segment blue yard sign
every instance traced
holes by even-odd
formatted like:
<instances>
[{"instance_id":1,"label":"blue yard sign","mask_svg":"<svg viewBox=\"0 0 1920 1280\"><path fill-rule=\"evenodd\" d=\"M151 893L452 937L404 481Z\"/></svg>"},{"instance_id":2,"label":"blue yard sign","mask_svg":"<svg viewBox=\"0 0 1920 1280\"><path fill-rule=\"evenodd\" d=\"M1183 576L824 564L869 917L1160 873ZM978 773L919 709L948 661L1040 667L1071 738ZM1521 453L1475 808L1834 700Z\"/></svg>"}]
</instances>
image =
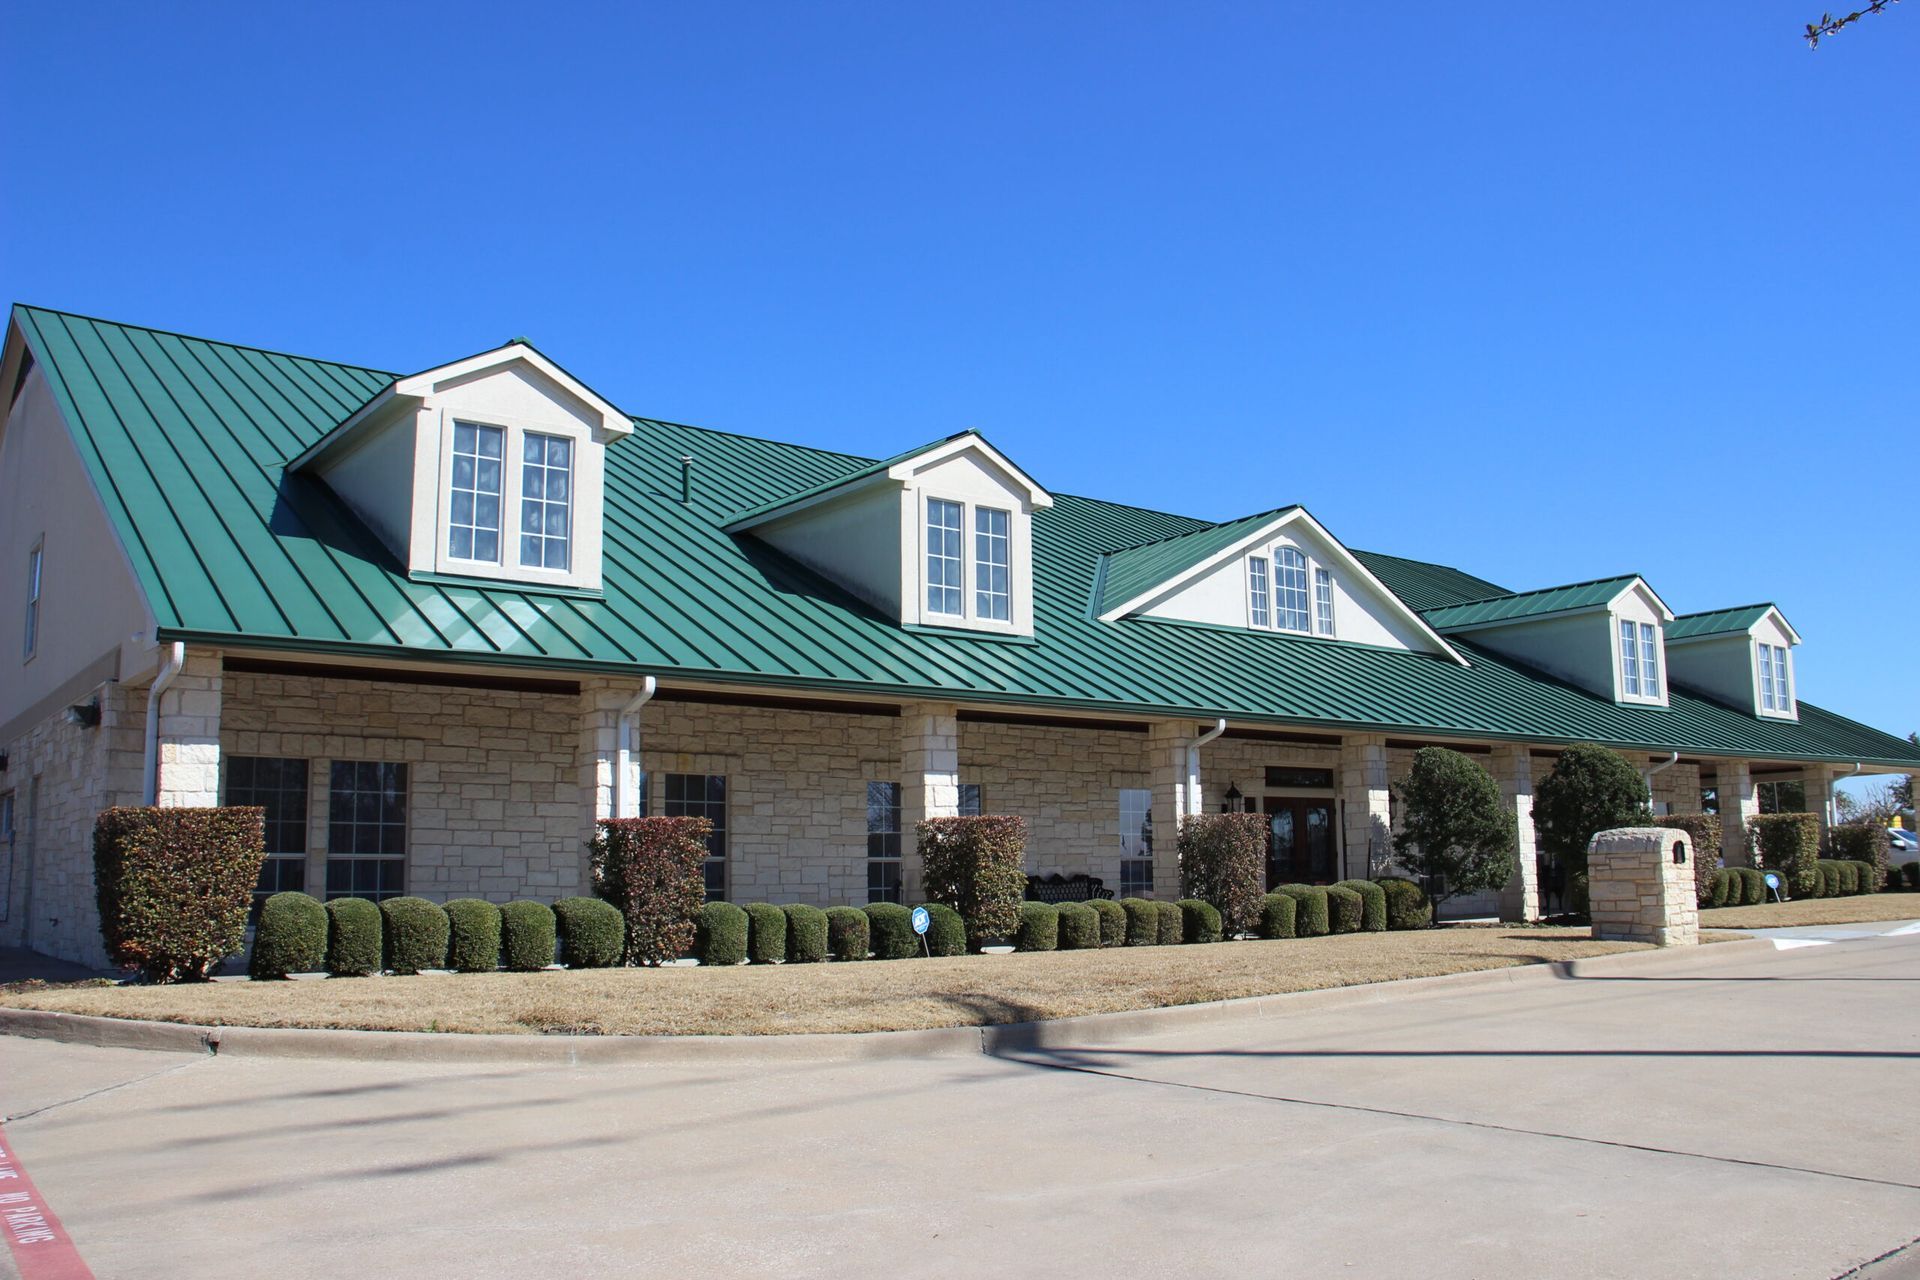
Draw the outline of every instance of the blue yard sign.
<instances>
[{"instance_id":1,"label":"blue yard sign","mask_svg":"<svg viewBox=\"0 0 1920 1280\"><path fill-rule=\"evenodd\" d=\"M930 914L924 906L914 908L911 915L911 921L912 927L916 934L925 935L930 927Z\"/></svg>"}]
</instances>

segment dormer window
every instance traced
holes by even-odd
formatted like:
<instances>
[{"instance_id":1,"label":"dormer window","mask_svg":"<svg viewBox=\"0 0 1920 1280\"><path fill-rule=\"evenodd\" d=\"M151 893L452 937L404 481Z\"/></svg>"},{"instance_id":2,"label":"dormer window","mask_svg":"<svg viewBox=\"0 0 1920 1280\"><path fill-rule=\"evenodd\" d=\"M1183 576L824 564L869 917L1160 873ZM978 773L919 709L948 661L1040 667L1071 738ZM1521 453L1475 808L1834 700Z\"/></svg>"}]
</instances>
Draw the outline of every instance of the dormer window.
<instances>
[{"instance_id":1,"label":"dormer window","mask_svg":"<svg viewBox=\"0 0 1920 1280\"><path fill-rule=\"evenodd\" d=\"M975 546L976 614L982 619L1005 622L1010 619L1010 513L1006 510L979 506L975 511Z\"/></svg>"},{"instance_id":2,"label":"dormer window","mask_svg":"<svg viewBox=\"0 0 1920 1280\"><path fill-rule=\"evenodd\" d=\"M1786 714L1794 710L1790 683L1788 650L1784 647L1760 642L1757 646L1762 711Z\"/></svg>"},{"instance_id":3,"label":"dormer window","mask_svg":"<svg viewBox=\"0 0 1920 1280\"><path fill-rule=\"evenodd\" d=\"M565 437L527 432L523 444L520 561L524 567L563 571L569 569L573 442Z\"/></svg>"},{"instance_id":4,"label":"dormer window","mask_svg":"<svg viewBox=\"0 0 1920 1280\"><path fill-rule=\"evenodd\" d=\"M1248 560L1250 625L1257 628L1271 627L1269 575L1268 560L1263 556L1251 556Z\"/></svg>"},{"instance_id":5,"label":"dormer window","mask_svg":"<svg viewBox=\"0 0 1920 1280\"><path fill-rule=\"evenodd\" d=\"M1247 555L1248 623L1254 629L1277 629L1327 637L1335 636L1336 587L1330 570L1296 546L1283 544L1266 548L1272 555L1258 554Z\"/></svg>"},{"instance_id":6,"label":"dormer window","mask_svg":"<svg viewBox=\"0 0 1920 1280\"><path fill-rule=\"evenodd\" d=\"M946 616L962 617L962 585L963 575L961 533L963 507L958 502L929 498L927 502L926 552L927 560L927 608L930 613Z\"/></svg>"},{"instance_id":7,"label":"dormer window","mask_svg":"<svg viewBox=\"0 0 1920 1280\"><path fill-rule=\"evenodd\" d=\"M1331 574L1323 567L1316 567L1314 572L1316 620L1319 635L1332 637L1335 633L1334 596Z\"/></svg>"},{"instance_id":8,"label":"dormer window","mask_svg":"<svg viewBox=\"0 0 1920 1280\"><path fill-rule=\"evenodd\" d=\"M1275 550L1275 561L1277 569L1278 605L1278 625L1280 629L1306 633L1311 629L1308 599L1308 577L1306 557L1295 547L1283 546Z\"/></svg>"},{"instance_id":9,"label":"dormer window","mask_svg":"<svg viewBox=\"0 0 1920 1280\"><path fill-rule=\"evenodd\" d=\"M1661 688L1658 633L1654 625L1622 619L1618 623L1622 695L1629 698L1657 700L1661 698Z\"/></svg>"},{"instance_id":10,"label":"dormer window","mask_svg":"<svg viewBox=\"0 0 1920 1280\"><path fill-rule=\"evenodd\" d=\"M499 562L500 517L503 488L503 455L505 431L499 427L460 422L455 423L451 473L447 544L449 557L457 560L495 564Z\"/></svg>"}]
</instances>

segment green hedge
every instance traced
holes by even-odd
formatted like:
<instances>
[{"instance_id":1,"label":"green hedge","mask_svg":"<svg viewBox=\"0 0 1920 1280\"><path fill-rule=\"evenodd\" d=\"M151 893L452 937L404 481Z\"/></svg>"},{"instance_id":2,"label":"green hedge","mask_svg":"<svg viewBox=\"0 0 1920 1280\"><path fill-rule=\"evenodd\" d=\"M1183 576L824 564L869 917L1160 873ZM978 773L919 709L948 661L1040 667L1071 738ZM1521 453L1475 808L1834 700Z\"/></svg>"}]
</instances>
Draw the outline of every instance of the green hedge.
<instances>
[{"instance_id":1,"label":"green hedge","mask_svg":"<svg viewBox=\"0 0 1920 1280\"><path fill-rule=\"evenodd\" d=\"M1216 943L1223 941L1223 924L1221 912L1210 903L1197 899L1189 898L1180 900L1176 905L1182 914L1182 942L1189 944Z\"/></svg>"},{"instance_id":2,"label":"green hedge","mask_svg":"<svg viewBox=\"0 0 1920 1280\"><path fill-rule=\"evenodd\" d=\"M777 906L764 903L751 903L744 906L749 918L748 947L748 960L754 964L772 964L784 962L787 952L787 915Z\"/></svg>"},{"instance_id":3,"label":"green hedge","mask_svg":"<svg viewBox=\"0 0 1920 1280\"><path fill-rule=\"evenodd\" d=\"M497 969L501 953L502 913L497 904L479 899L468 898L449 901L444 908L450 927L448 966L461 973L491 973Z\"/></svg>"},{"instance_id":4,"label":"green hedge","mask_svg":"<svg viewBox=\"0 0 1920 1280\"><path fill-rule=\"evenodd\" d=\"M1729 891L1738 880L1728 868L1717 868L1709 883L1707 897L1699 904L1703 907L1712 908L1725 907L1728 903Z\"/></svg>"},{"instance_id":5,"label":"green hedge","mask_svg":"<svg viewBox=\"0 0 1920 1280\"><path fill-rule=\"evenodd\" d=\"M1054 905L1040 902L1022 901L1018 909L1018 922L1013 942L1017 951L1028 952L1052 951L1058 949L1059 913Z\"/></svg>"},{"instance_id":6,"label":"green hedge","mask_svg":"<svg viewBox=\"0 0 1920 1280\"><path fill-rule=\"evenodd\" d=\"M451 925L444 908L420 897L403 896L384 900L380 904L384 929L384 956L386 969L395 974L412 974L424 969L440 969L446 967Z\"/></svg>"},{"instance_id":7,"label":"green hedge","mask_svg":"<svg viewBox=\"0 0 1920 1280\"><path fill-rule=\"evenodd\" d=\"M941 902L924 904L930 916L928 932L925 936L925 953L935 957L961 956L968 953L968 934L965 919L953 908Z\"/></svg>"},{"instance_id":8,"label":"green hedge","mask_svg":"<svg viewBox=\"0 0 1920 1280\"><path fill-rule=\"evenodd\" d=\"M925 819L916 827L916 844L922 867L922 879L928 898L954 908L964 919L970 945L1006 939L1017 927L1019 905L1028 884L1024 868L1025 820L1011 816L981 815Z\"/></svg>"},{"instance_id":9,"label":"green hedge","mask_svg":"<svg viewBox=\"0 0 1920 1280\"><path fill-rule=\"evenodd\" d=\"M1335 887L1350 890L1359 894L1362 900L1362 912L1361 929L1370 932L1386 931L1387 925L1386 893L1375 881L1362 879L1340 881Z\"/></svg>"},{"instance_id":10,"label":"green hedge","mask_svg":"<svg viewBox=\"0 0 1920 1280\"><path fill-rule=\"evenodd\" d=\"M867 914L856 907L837 906L827 910L829 948L836 961L865 961L871 948L871 928ZM744 949L744 928L741 942Z\"/></svg>"},{"instance_id":11,"label":"green hedge","mask_svg":"<svg viewBox=\"0 0 1920 1280\"><path fill-rule=\"evenodd\" d=\"M1828 832L1833 858L1863 862L1871 868L1868 879L1873 887L1861 891L1874 893L1885 880L1891 859L1891 842L1887 829L1879 822L1868 818L1834 825Z\"/></svg>"},{"instance_id":12,"label":"green hedge","mask_svg":"<svg viewBox=\"0 0 1920 1280\"><path fill-rule=\"evenodd\" d=\"M1296 918L1298 903L1296 899L1286 894L1272 893L1264 896L1262 900L1262 911L1259 926L1259 936L1264 939L1290 939L1296 937Z\"/></svg>"},{"instance_id":13,"label":"green hedge","mask_svg":"<svg viewBox=\"0 0 1920 1280\"><path fill-rule=\"evenodd\" d=\"M1330 931L1335 934L1359 933L1362 925L1364 906L1364 900L1358 892L1345 886L1337 884L1326 888Z\"/></svg>"},{"instance_id":14,"label":"green hedge","mask_svg":"<svg viewBox=\"0 0 1920 1280\"><path fill-rule=\"evenodd\" d=\"M501 910L502 940L502 958L505 969L514 972L533 972L541 970L554 963L557 937L557 924L554 912L547 904L528 900L515 900L504 905Z\"/></svg>"},{"instance_id":15,"label":"green hedge","mask_svg":"<svg viewBox=\"0 0 1920 1280\"><path fill-rule=\"evenodd\" d=\"M828 957L828 928L825 910L806 904L784 904L779 908L785 916L784 958L787 963L824 963Z\"/></svg>"},{"instance_id":16,"label":"green hedge","mask_svg":"<svg viewBox=\"0 0 1920 1280\"><path fill-rule=\"evenodd\" d=\"M1298 904L1296 914L1296 935L1302 937L1326 936L1331 930L1329 898L1323 887L1300 884L1286 884L1278 887L1275 892L1294 898Z\"/></svg>"},{"instance_id":17,"label":"green hedge","mask_svg":"<svg viewBox=\"0 0 1920 1280\"><path fill-rule=\"evenodd\" d=\"M1756 868L1740 867L1732 869L1739 883L1739 901L1735 903L1731 891L1729 895L1729 905L1757 905L1770 901L1763 871Z\"/></svg>"},{"instance_id":18,"label":"green hedge","mask_svg":"<svg viewBox=\"0 0 1920 1280\"><path fill-rule=\"evenodd\" d=\"M1146 946L1157 945L1159 940L1159 929L1157 907L1153 901L1139 898L1125 898L1119 904L1125 913L1127 920L1126 944L1134 946Z\"/></svg>"},{"instance_id":19,"label":"green hedge","mask_svg":"<svg viewBox=\"0 0 1920 1280\"><path fill-rule=\"evenodd\" d=\"M1208 902L1218 910L1225 934L1236 935L1253 930L1258 918L1269 838L1267 818L1259 814L1241 813L1191 814L1180 822L1177 841L1178 860L1183 900Z\"/></svg>"},{"instance_id":20,"label":"green hedge","mask_svg":"<svg viewBox=\"0 0 1920 1280\"><path fill-rule=\"evenodd\" d=\"M1659 816L1657 826L1681 830L1688 835L1689 854L1694 872L1696 899L1700 906L1708 906L1715 873L1719 870L1722 821L1718 815L1703 813L1682 813Z\"/></svg>"},{"instance_id":21,"label":"green hedge","mask_svg":"<svg viewBox=\"0 0 1920 1280\"><path fill-rule=\"evenodd\" d=\"M1117 902L1110 899L1095 899L1086 904L1098 915L1100 930L1100 946L1105 947L1119 947L1127 944L1128 918L1125 909Z\"/></svg>"},{"instance_id":22,"label":"green hedge","mask_svg":"<svg viewBox=\"0 0 1920 1280\"><path fill-rule=\"evenodd\" d=\"M624 923L617 908L597 898L571 897L553 903L562 961L571 969L603 968L618 965L621 959L625 932Z\"/></svg>"},{"instance_id":23,"label":"green hedge","mask_svg":"<svg viewBox=\"0 0 1920 1280\"><path fill-rule=\"evenodd\" d=\"M1407 930L1428 928L1433 922L1433 908L1428 896L1418 883L1403 877L1383 877L1375 882L1381 887L1386 900L1388 930Z\"/></svg>"},{"instance_id":24,"label":"green hedge","mask_svg":"<svg viewBox=\"0 0 1920 1280\"><path fill-rule=\"evenodd\" d=\"M149 982L204 980L227 958L243 950L248 915L264 858L264 810L260 808L119 807L101 812L94 826L94 875L99 924L109 955L116 964L136 966Z\"/></svg>"},{"instance_id":25,"label":"green hedge","mask_svg":"<svg viewBox=\"0 0 1920 1280\"><path fill-rule=\"evenodd\" d=\"M1858 872L1858 894L1872 894L1880 891L1884 881L1884 871L1869 860L1851 860Z\"/></svg>"},{"instance_id":26,"label":"green hedge","mask_svg":"<svg viewBox=\"0 0 1920 1280\"><path fill-rule=\"evenodd\" d=\"M1058 946L1060 950L1098 949L1101 945L1100 917L1093 907L1083 902L1059 903Z\"/></svg>"},{"instance_id":27,"label":"green hedge","mask_svg":"<svg viewBox=\"0 0 1920 1280\"><path fill-rule=\"evenodd\" d=\"M693 954L702 966L730 966L746 962L749 921L746 911L736 904L722 901L705 902L696 920Z\"/></svg>"},{"instance_id":28,"label":"green hedge","mask_svg":"<svg viewBox=\"0 0 1920 1280\"><path fill-rule=\"evenodd\" d=\"M1177 903L1168 901L1155 901L1155 909L1158 915L1158 944L1163 945L1178 945L1182 942L1184 934L1184 916Z\"/></svg>"},{"instance_id":29,"label":"green hedge","mask_svg":"<svg viewBox=\"0 0 1920 1280\"><path fill-rule=\"evenodd\" d=\"M1759 867L1782 872L1792 897L1813 897L1820 892L1818 867L1819 831L1817 819L1811 813L1778 813L1753 816L1748 820L1749 842Z\"/></svg>"},{"instance_id":30,"label":"green hedge","mask_svg":"<svg viewBox=\"0 0 1920 1280\"><path fill-rule=\"evenodd\" d=\"M384 965L383 918L379 907L371 901L358 898L339 898L325 903L328 920L328 936L325 963L327 972L335 977L366 976L379 973Z\"/></svg>"},{"instance_id":31,"label":"green hedge","mask_svg":"<svg viewBox=\"0 0 1920 1280\"><path fill-rule=\"evenodd\" d=\"M589 848L593 892L620 911L623 923L623 958L628 965L657 966L680 958L693 946L697 918L705 897L704 866L712 824L707 818L657 816L599 820Z\"/></svg>"},{"instance_id":32,"label":"green hedge","mask_svg":"<svg viewBox=\"0 0 1920 1280\"><path fill-rule=\"evenodd\" d=\"M921 945L911 926L910 912L903 905L888 903L869 904L864 910L869 920L871 947L875 959L900 959L921 955Z\"/></svg>"},{"instance_id":33,"label":"green hedge","mask_svg":"<svg viewBox=\"0 0 1920 1280\"><path fill-rule=\"evenodd\" d=\"M254 944L249 961L249 973L256 980L282 979L291 973L320 972L325 963L328 928L328 918L323 903L305 893L283 892L270 896L263 905L256 927Z\"/></svg>"}]
</instances>

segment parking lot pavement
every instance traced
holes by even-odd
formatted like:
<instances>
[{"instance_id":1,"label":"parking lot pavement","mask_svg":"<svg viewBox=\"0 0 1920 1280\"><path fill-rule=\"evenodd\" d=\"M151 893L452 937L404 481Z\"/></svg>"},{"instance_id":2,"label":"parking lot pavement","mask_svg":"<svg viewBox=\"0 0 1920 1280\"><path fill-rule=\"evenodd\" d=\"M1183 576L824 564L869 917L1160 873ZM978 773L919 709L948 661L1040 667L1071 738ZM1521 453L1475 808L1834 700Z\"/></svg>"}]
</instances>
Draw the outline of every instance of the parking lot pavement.
<instances>
[{"instance_id":1,"label":"parking lot pavement","mask_svg":"<svg viewBox=\"0 0 1920 1280\"><path fill-rule=\"evenodd\" d=\"M392 1276L894 1275L900 1271L1043 1271L1051 1276L1220 1275L1491 1277L1673 1274L1832 1278L1894 1251L1920 1235L1920 1127L1912 1083L1920 1041L1920 937L1906 935L1714 960L1688 966L1314 1011L1258 1023L1150 1037L1113 1049L1048 1048L1005 1058L819 1064L527 1068L174 1056L0 1040L0 1106L9 1139L101 1280L118 1277L331 1276L372 1265ZM1912 1255L1880 1261L1865 1276L1896 1280Z\"/></svg>"}]
</instances>

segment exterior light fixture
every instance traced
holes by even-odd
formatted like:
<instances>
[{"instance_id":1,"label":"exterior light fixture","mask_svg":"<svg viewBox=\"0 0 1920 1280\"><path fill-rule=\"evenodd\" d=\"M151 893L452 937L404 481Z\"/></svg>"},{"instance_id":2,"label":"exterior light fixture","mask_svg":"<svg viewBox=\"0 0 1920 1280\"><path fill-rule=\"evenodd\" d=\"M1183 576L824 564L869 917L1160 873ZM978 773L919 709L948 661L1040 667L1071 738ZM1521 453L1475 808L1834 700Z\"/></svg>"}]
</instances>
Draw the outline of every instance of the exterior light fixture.
<instances>
[{"instance_id":1,"label":"exterior light fixture","mask_svg":"<svg viewBox=\"0 0 1920 1280\"><path fill-rule=\"evenodd\" d=\"M1229 786L1223 797L1222 813L1233 813L1242 811L1243 794L1231 780Z\"/></svg>"},{"instance_id":2,"label":"exterior light fixture","mask_svg":"<svg viewBox=\"0 0 1920 1280\"><path fill-rule=\"evenodd\" d=\"M70 705L65 712L67 721L74 726L85 728L95 728L101 723L101 704L97 697L89 702Z\"/></svg>"}]
</instances>

